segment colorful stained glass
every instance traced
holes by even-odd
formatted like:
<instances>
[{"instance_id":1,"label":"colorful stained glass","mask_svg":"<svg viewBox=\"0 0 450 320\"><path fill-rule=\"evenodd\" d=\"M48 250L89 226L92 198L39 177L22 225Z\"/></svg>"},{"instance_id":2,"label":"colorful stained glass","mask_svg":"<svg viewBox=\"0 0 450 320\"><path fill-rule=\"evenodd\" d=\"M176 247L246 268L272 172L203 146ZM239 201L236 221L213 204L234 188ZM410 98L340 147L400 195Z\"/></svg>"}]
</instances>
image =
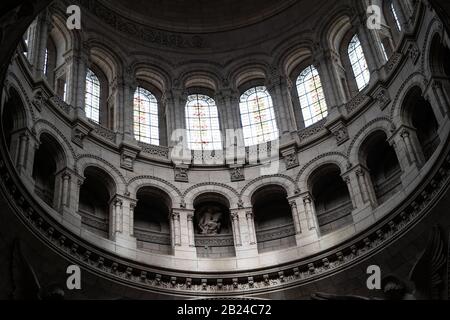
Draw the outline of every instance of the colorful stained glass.
<instances>
[{"instance_id":1,"label":"colorful stained glass","mask_svg":"<svg viewBox=\"0 0 450 320\"><path fill-rule=\"evenodd\" d=\"M153 145L160 145L159 130L159 125L158 102L155 96L149 91L141 87L138 87L134 96L134 131L136 140Z\"/></svg>"},{"instance_id":2,"label":"colorful stained glass","mask_svg":"<svg viewBox=\"0 0 450 320\"><path fill-rule=\"evenodd\" d=\"M96 123L99 123L100 117L100 82L98 78L95 73L88 69L86 77L86 83L85 106L85 111L87 118L88 118Z\"/></svg>"},{"instance_id":3,"label":"colorful stained glass","mask_svg":"<svg viewBox=\"0 0 450 320\"><path fill-rule=\"evenodd\" d=\"M185 109L186 118L187 138L189 149L198 151L209 150L222 150L222 141L218 111L215 101L211 98L205 95L197 94L188 96Z\"/></svg>"},{"instance_id":4,"label":"colorful stained glass","mask_svg":"<svg viewBox=\"0 0 450 320\"><path fill-rule=\"evenodd\" d=\"M269 93L265 87L261 86L250 89L241 96L240 103L240 111L244 137L245 146L252 146L278 139L279 135L278 127L275 118L272 99Z\"/></svg>"},{"instance_id":5,"label":"colorful stained glass","mask_svg":"<svg viewBox=\"0 0 450 320\"><path fill-rule=\"evenodd\" d=\"M348 53L350 61L357 84L359 91L365 88L368 84L370 80L370 73L368 67L360 41L357 35L355 35L350 42L348 49Z\"/></svg>"},{"instance_id":6,"label":"colorful stained glass","mask_svg":"<svg viewBox=\"0 0 450 320\"><path fill-rule=\"evenodd\" d=\"M302 71L297 80L297 88L304 121L306 127L310 126L326 117L328 115L328 111L319 74L316 68L311 65Z\"/></svg>"}]
</instances>

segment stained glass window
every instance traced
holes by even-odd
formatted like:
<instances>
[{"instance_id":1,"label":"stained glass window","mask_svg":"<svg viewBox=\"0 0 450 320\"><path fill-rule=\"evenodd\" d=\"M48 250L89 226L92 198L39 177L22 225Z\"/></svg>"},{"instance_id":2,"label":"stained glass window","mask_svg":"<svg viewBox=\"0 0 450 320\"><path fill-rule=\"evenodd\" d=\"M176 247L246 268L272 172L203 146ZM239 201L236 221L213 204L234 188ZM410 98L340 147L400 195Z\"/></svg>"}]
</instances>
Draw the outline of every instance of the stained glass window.
<instances>
[{"instance_id":1,"label":"stained glass window","mask_svg":"<svg viewBox=\"0 0 450 320\"><path fill-rule=\"evenodd\" d=\"M211 98L207 96L198 94L188 96L185 110L186 114L186 122L188 146L190 150L222 150L222 140L220 128L218 110L215 101Z\"/></svg>"},{"instance_id":2,"label":"stained glass window","mask_svg":"<svg viewBox=\"0 0 450 320\"><path fill-rule=\"evenodd\" d=\"M95 73L88 69L86 77L86 83L85 106L85 110L87 118L90 119L96 123L100 123L100 82L98 78Z\"/></svg>"},{"instance_id":3,"label":"stained glass window","mask_svg":"<svg viewBox=\"0 0 450 320\"><path fill-rule=\"evenodd\" d=\"M390 5L390 8L396 24L396 26L398 30L398 31L402 31L402 29L399 18L398 19L398 15L394 5L393 0Z\"/></svg>"},{"instance_id":4,"label":"stained glass window","mask_svg":"<svg viewBox=\"0 0 450 320\"><path fill-rule=\"evenodd\" d=\"M160 145L159 128L158 101L154 95L149 91L141 87L138 87L134 96L134 131L136 140L153 145Z\"/></svg>"},{"instance_id":5,"label":"stained glass window","mask_svg":"<svg viewBox=\"0 0 450 320\"><path fill-rule=\"evenodd\" d=\"M246 146L250 146L257 145L262 143L276 140L279 136L279 132L275 117L272 99L269 93L265 87L261 86L250 89L241 96L240 103L240 111L243 129L244 140Z\"/></svg>"},{"instance_id":6,"label":"stained glass window","mask_svg":"<svg viewBox=\"0 0 450 320\"><path fill-rule=\"evenodd\" d=\"M368 67L360 41L357 35L355 35L350 42L348 50L349 57L355 78L359 91L365 88L368 84L370 80L370 73Z\"/></svg>"},{"instance_id":7,"label":"stained glass window","mask_svg":"<svg viewBox=\"0 0 450 320\"><path fill-rule=\"evenodd\" d=\"M311 65L302 71L297 80L297 88L305 126L307 127L325 118L328 114L328 110L323 91L320 77L316 68Z\"/></svg>"}]
</instances>

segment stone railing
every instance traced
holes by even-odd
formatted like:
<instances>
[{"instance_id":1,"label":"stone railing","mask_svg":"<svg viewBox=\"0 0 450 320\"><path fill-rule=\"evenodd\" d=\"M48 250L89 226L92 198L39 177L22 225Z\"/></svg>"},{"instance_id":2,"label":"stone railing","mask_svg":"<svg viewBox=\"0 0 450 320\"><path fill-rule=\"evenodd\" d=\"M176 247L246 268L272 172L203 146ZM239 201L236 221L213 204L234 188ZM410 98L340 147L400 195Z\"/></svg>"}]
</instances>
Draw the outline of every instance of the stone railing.
<instances>
[{"instance_id":1,"label":"stone railing","mask_svg":"<svg viewBox=\"0 0 450 320\"><path fill-rule=\"evenodd\" d=\"M94 127L93 131L94 133L108 141L115 143L116 143L116 136L117 136L115 132L100 125L93 121L89 120L89 121L92 125Z\"/></svg>"}]
</instances>

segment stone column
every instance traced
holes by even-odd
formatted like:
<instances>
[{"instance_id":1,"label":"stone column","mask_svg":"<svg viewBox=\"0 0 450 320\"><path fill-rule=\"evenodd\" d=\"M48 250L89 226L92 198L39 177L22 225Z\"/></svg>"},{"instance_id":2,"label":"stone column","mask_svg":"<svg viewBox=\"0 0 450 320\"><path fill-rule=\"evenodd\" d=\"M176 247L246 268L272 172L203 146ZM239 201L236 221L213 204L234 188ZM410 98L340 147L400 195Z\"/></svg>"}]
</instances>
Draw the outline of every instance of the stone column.
<instances>
[{"instance_id":1,"label":"stone column","mask_svg":"<svg viewBox=\"0 0 450 320\"><path fill-rule=\"evenodd\" d=\"M339 105L346 100L345 92L342 86L342 83L336 72L333 61L334 59L338 63L336 55L334 55L330 49L324 50L320 47L316 47L314 51L314 65L318 71L321 81L324 94L329 110Z\"/></svg>"},{"instance_id":2,"label":"stone column","mask_svg":"<svg viewBox=\"0 0 450 320\"><path fill-rule=\"evenodd\" d=\"M296 232L296 240L297 246L306 246L310 245L315 242L317 242L320 236L320 231L319 226L315 212L314 205L310 194L311 193L307 192L288 199L290 203L294 220L294 224Z\"/></svg>"},{"instance_id":3,"label":"stone column","mask_svg":"<svg viewBox=\"0 0 450 320\"><path fill-rule=\"evenodd\" d=\"M292 214L294 223L295 231L296 235L298 235L302 233L302 229L301 227L299 214L297 205L296 201L292 201L290 202L291 210Z\"/></svg>"},{"instance_id":4,"label":"stone column","mask_svg":"<svg viewBox=\"0 0 450 320\"><path fill-rule=\"evenodd\" d=\"M275 112L277 120L278 128L280 132L280 136L288 135L289 133L294 131L294 121L292 101L285 98L284 95L290 95L290 91L288 85L288 79L280 74L280 73L277 69L273 69L271 78L267 81L266 86L272 98Z\"/></svg>"},{"instance_id":5,"label":"stone column","mask_svg":"<svg viewBox=\"0 0 450 320\"><path fill-rule=\"evenodd\" d=\"M235 247L241 247L242 245L241 235L239 219L239 213L237 212L231 212L232 227L234 239L234 243Z\"/></svg>"},{"instance_id":6,"label":"stone column","mask_svg":"<svg viewBox=\"0 0 450 320\"><path fill-rule=\"evenodd\" d=\"M194 248L195 248L195 239L194 220L194 213L192 212L187 214L187 220L188 226L187 224L188 230L188 243L189 247Z\"/></svg>"},{"instance_id":7,"label":"stone column","mask_svg":"<svg viewBox=\"0 0 450 320\"><path fill-rule=\"evenodd\" d=\"M377 201L375 195L375 194L368 170L365 168L361 166L359 166L356 170L356 174L360 188L363 200L365 204L370 204L373 208L377 206Z\"/></svg>"},{"instance_id":8,"label":"stone column","mask_svg":"<svg viewBox=\"0 0 450 320\"><path fill-rule=\"evenodd\" d=\"M132 73L129 69L123 76L116 77L110 85L112 93L110 99L114 105L114 126L111 130L118 132L121 136L123 141L133 144L135 142L134 135L134 95L137 88L137 84Z\"/></svg>"},{"instance_id":9,"label":"stone column","mask_svg":"<svg viewBox=\"0 0 450 320\"><path fill-rule=\"evenodd\" d=\"M316 220L315 215L315 211L313 208L312 201L311 197L308 195L303 198L307 225L308 230L311 231L317 229Z\"/></svg>"},{"instance_id":10,"label":"stone column","mask_svg":"<svg viewBox=\"0 0 450 320\"><path fill-rule=\"evenodd\" d=\"M419 170L424 160L423 154L421 150L420 146L414 146L412 138L416 135L415 133L415 129L403 126L396 130L389 139L389 143L393 146L400 164L403 173L401 178L403 186L406 188L411 184L412 180L419 174ZM418 142L415 136L414 141Z\"/></svg>"},{"instance_id":11,"label":"stone column","mask_svg":"<svg viewBox=\"0 0 450 320\"><path fill-rule=\"evenodd\" d=\"M118 245L125 249L135 250L137 247L137 240L132 236L134 227L134 209L136 205L136 200L125 197L117 196L112 200L113 212L113 230L114 234L112 238L116 243Z\"/></svg>"},{"instance_id":12,"label":"stone column","mask_svg":"<svg viewBox=\"0 0 450 320\"><path fill-rule=\"evenodd\" d=\"M133 201L135 200L131 201L130 200L129 209L129 232L130 236L134 237L134 223L135 219L134 216L134 212L137 206L137 201Z\"/></svg>"},{"instance_id":13,"label":"stone column","mask_svg":"<svg viewBox=\"0 0 450 320\"><path fill-rule=\"evenodd\" d=\"M30 141L30 136L28 132L29 131L25 131L20 134L19 141L18 151L17 164L17 168L18 172L22 175L27 173L27 166L28 162L27 160L28 152Z\"/></svg>"},{"instance_id":14,"label":"stone column","mask_svg":"<svg viewBox=\"0 0 450 320\"><path fill-rule=\"evenodd\" d=\"M110 220L110 239L114 241L116 240L116 236L123 231L123 201L117 196L111 201L110 208L111 213Z\"/></svg>"},{"instance_id":15,"label":"stone column","mask_svg":"<svg viewBox=\"0 0 450 320\"><path fill-rule=\"evenodd\" d=\"M256 233L255 226L254 216L253 211L247 211L245 215L246 215L247 226L248 226L249 241L248 241L250 245L256 245L257 243Z\"/></svg>"},{"instance_id":16,"label":"stone column","mask_svg":"<svg viewBox=\"0 0 450 320\"><path fill-rule=\"evenodd\" d=\"M81 227L81 217L78 213L79 193L78 179L79 179L78 175L75 172L68 168L65 168L56 174L55 181L55 197L56 209L62 214L64 221L68 222L72 226L77 227Z\"/></svg>"},{"instance_id":17,"label":"stone column","mask_svg":"<svg viewBox=\"0 0 450 320\"><path fill-rule=\"evenodd\" d=\"M193 222L194 218L194 210L178 209L173 208L171 216L171 228L172 244L174 255L181 258L195 260L197 256L196 253L195 241L194 226Z\"/></svg>"},{"instance_id":18,"label":"stone column","mask_svg":"<svg viewBox=\"0 0 450 320\"><path fill-rule=\"evenodd\" d=\"M171 217L171 224L173 229L172 233L173 245L174 247L181 246L181 236L180 217L180 213L178 212L172 212Z\"/></svg>"},{"instance_id":19,"label":"stone column","mask_svg":"<svg viewBox=\"0 0 450 320\"><path fill-rule=\"evenodd\" d=\"M78 49L74 48L64 54L66 69L65 82L66 80L66 102L75 108L75 116L78 118L85 118L85 102L86 80L87 69L89 64L89 47L82 47Z\"/></svg>"},{"instance_id":20,"label":"stone column","mask_svg":"<svg viewBox=\"0 0 450 320\"><path fill-rule=\"evenodd\" d=\"M425 163L425 159L419 142L417 136L417 134L414 128L409 128L403 127L400 132L400 135L404 142L409 159L411 165L415 165L420 166Z\"/></svg>"}]
</instances>

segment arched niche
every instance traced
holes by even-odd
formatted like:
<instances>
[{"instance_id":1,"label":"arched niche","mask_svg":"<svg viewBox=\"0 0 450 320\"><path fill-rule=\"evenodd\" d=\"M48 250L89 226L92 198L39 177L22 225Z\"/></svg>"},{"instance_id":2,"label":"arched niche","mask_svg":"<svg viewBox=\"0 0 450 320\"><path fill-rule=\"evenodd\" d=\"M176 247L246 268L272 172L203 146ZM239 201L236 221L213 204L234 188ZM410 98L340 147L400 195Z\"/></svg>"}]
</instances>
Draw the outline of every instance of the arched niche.
<instances>
[{"instance_id":1,"label":"arched niche","mask_svg":"<svg viewBox=\"0 0 450 320\"><path fill-rule=\"evenodd\" d=\"M58 205L57 193L55 191L59 189L59 184L56 180L56 175L66 168L66 159L64 151L62 147L54 137L49 134L44 132L41 135L39 139L40 144L34 156L32 176L35 184L35 192L45 203L54 208L57 209Z\"/></svg>"},{"instance_id":2,"label":"arched niche","mask_svg":"<svg viewBox=\"0 0 450 320\"><path fill-rule=\"evenodd\" d=\"M236 255L235 250L231 220L230 215L230 204L227 198L220 194L216 193L208 193L198 196L194 201L194 217L193 221L194 225L195 243L198 257L207 258L218 258L233 257Z\"/></svg>"},{"instance_id":3,"label":"arched niche","mask_svg":"<svg viewBox=\"0 0 450 320\"><path fill-rule=\"evenodd\" d=\"M257 190L252 197L252 204L255 222L255 228L258 246L259 253L269 252L296 246L295 229L291 209L287 197L287 193L285 189L278 185L268 185Z\"/></svg>"},{"instance_id":4,"label":"arched niche","mask_svg":"<svg viewBox=\"0 0 450 320\"><path fill-rule=\"evenodd\" d=\"M139 189L136 195L137 199L137 203L134 212L134 221L133 234L137 241L137 247L142 250L160 254L172 254L171 231L169 216L172 207L172 203L168 194L161 190L153 187L144 187Z\"/></svg>"},{"instance_id":5,"label":"arched niche","mask_svg":"<svg viewBox=\"0 0 450 320\"><path fill-rule=\"evenodd\" d=\"M401 178L402 171L394 148L388 143L386 133L380 130L373 133L365 139L359 151L360 163L368 169L377 200L377 204L382 204L402 189Z\"/></svg>"},{"instance_id":6,"label":"arched niche","mask_svg":"<svg viewBox=\"0 0 450 320\"><path fill-rule=\"evenodd\" d=\"M110 222L111 202L116 193L116 189L114 181L109 174L97 167L90 166L86 168L84 172L84 177L85 179L80 189L79 204L79 213L82 218L82 224L84 228L104 238L109 238L110 228Z\"/></svg>"},{"instance_id":7,"label":"arched niche","mask_svg":"<svg viewBox=\"0 0 450 320\"><path fill-rule=\"evenodd\" d=\"M312 196L320 232L323 235L333 232L350 224L353 223L352 213L353 207L348 188L342 177L340 168L334 164L326 164L313 172L309 179L308 186Z\"/></svg>"},{"instance_id":8,"label":"arched niche","mask_svg":"<svg viewBox=\"0 0 450 320\"><path fill-rule=\"evenodd\" d=\"M16 142L15 133L26 128L27 126L27 119L25 107L20 96L14 88L9 88L8 98L2 109L2 126L5 139L7 145L11 153L11 156L13 156L12 147L14 147L17 143L13 143L13 139Z\"/></svg>"},{"instance_id":9,"label":"arched niche","mask_svg":"<svg viewBox=\"0 0 450 320\"><path fill-rule=\"evenodd\" d=\"M435 34L432 39L430 50L430 69L434 76L439 76L450 77L450 49L442 43L441 35Z\"/></svg>"},{"instance_id":10,"label":"arched niche","mask_svg":"<svg viewBox=\"0 0 450 320\"><path fill-rule=\"evenodd\" d=\"M427 162L431 157L441 142L438 133L439 125L432 107L430 103L423 97L421 89L418 87L413 87L408 93L403 103L404 105L404 116L407 124L415 129L417 140L418 145L420 146L423 157L422 161ZM413 140L416 140L414 136Z\"/></svg>"}]
</instances>

